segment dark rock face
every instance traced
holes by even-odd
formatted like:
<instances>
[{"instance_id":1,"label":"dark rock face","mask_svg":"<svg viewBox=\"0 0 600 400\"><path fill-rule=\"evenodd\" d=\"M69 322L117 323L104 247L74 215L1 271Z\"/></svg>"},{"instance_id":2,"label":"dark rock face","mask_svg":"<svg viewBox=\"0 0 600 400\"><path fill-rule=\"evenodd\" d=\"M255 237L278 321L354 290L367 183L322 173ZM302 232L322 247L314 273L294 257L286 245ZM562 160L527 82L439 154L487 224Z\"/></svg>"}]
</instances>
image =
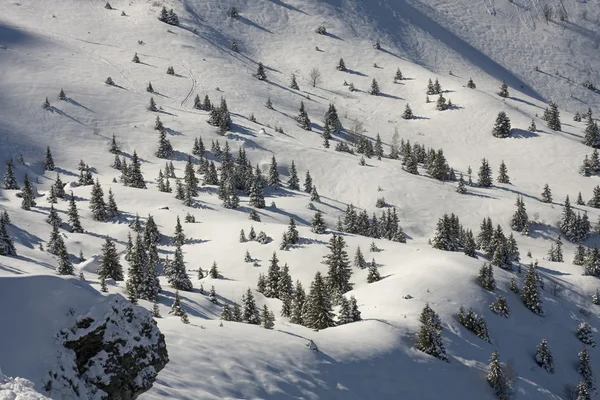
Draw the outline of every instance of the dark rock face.
<instances>
[{"instance_id":1,"label":"dark rock face","mask_svg":"<svg viewBox=\"0 0 600 400\"><path fill-rule=\"evenodd\" d=\"M78 397L94 399L127 400L135 399L141 394L150 389L159 371L163 369L169 360L165 341L150 313L142 307L135 306L120 296L107 296L107 301L93 307L87 315L78 317L74 326L59 333L58 340L62 342L64 348L59 351L59 367L49 373L50 377L44 388L51 397L63 398L66 392Z\"/></svg>"}]
</instances>

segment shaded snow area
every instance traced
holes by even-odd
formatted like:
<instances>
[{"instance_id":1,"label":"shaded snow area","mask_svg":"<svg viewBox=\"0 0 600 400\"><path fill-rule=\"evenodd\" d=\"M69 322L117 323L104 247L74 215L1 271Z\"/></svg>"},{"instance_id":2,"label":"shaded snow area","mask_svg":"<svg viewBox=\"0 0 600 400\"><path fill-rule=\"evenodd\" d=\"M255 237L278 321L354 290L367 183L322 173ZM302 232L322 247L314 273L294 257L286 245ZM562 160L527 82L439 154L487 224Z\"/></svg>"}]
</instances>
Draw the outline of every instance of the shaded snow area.
<instances>
[{"instance_id":1,"label":"shaded snow area","mask_svg":"<svg viewBox=\"0 0 600 400\"><path fill-rule=\"evenodd\" d=\"M0 399L192 399L242 398L285 399L500 399L487 381L491 354L497 349L508 394L519 399L569 399L579 385L594 392L594 384L578 367L587 350L592 373L600 373L600 353L591 341L598 337L600 256L592 251L600 242L600 160L583 141L600 113L600 78L600 12L597 1L346 0L113 0L108 8L105 0L4 1L0 18L0 174L10 162L18 189L0 181L0 316ZM336 275L325 261L337 244L343 241L351 268ZM469 256L462 251L471 231L476 238L488 216L494 234ZM335 303L327 315L286 296L299 284L314 304ZM501 138L491 135L500 111L511 121L511 137ZM558 131L542 118L551 101L557 104L562 126ZM253 297L257 310L241 317L267 326L232 321L237 304L246 309ZM491 167L492 186L477 185L483 158ZM512 220L520 202L526 207L528 233ZM552 369L535 353L544 338L553 357ZM179 26L158 21L164 6L178 16ZM493 283L485 277L478 280L481 266L492 261ZM118 210L98 206L98 186L106 203L111 195ZM291 238L290 219L297 225L297 240L282 246L282 238ZM591 230L579 243L571 235L582 233L586 214ZM563 225L567 195L575 216ZM59 175L66 195L54 201ZM441 84L440 93L427 94L429 81ZM226 103L231 125L216 112ZM26 177L32 183L32 198L22 191ZM420 317L427 304L440 316ZM585 269L577 259L580 250L588 251ZM318 211L326 228L311 227ZM332 103L342 126L330 122ZM81 229L74 225L72 203L77 208ZM580 173L584 157L590 160L587 175ZM453 106L440 111L440 95ZM104 273L119 263L123 274ZM503 162L510 179L498 179ZM135 167L137 159L142 178L134 182ZM457 192L462 175L467 193ZM304 188L308 171L314 188ZM561 236L562 261L555 251ZM371 147L384 156L363 154ZM354 263L359 248L365 260ZM504 81L509 94L499 96ZM354 301L361 315L349 311ZM547 184L552 199L542 195ZM203 106L206 95L214 108ZM29 198L37 204L22 208Z\"/></svg>"}]
</instances>

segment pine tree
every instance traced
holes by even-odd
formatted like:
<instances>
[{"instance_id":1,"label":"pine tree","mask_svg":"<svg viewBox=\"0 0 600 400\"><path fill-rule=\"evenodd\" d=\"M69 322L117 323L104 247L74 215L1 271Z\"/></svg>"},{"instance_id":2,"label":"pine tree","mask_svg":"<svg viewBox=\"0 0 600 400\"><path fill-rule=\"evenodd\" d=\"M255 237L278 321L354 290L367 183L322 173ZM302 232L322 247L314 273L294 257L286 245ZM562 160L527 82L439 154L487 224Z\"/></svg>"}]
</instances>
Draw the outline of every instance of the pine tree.
<instances>
[{"instance_id":1,"label":"pine tree","mask_svg":"<svg viewBox=\"0 0 600 400\"><path fill-rule=\"evenodd\" d=\"M579 340L583 343L592 347L595 347L595 341L593 332L591 326L587 322L583 321L578 326L576 331L576 335Z\"/></svg>"},{"instance_id":2,"label":"pine tree","mask_svg":"<svg viewBox=\"0 0 600 400\"><path fill-rule=\"evenodd\" d=\"M321 211L317 210L311 223L311 232L318 234L324 234L326 231L326 225Z\"/></svg>"},{"instance_id":3,"label":"pine tree","mask_svg":"<svg viewBox=\"0 0 600 400\"><path fill-rule=\"evenodd\" d=\"M461 173L459 180L458 186L457 187L456 192L460 194L466 194L467 192L467 191L464 179L463 180L463 176Z\"/></svg>"},{"instance_id":4,"label":"pine tree","mask_svg":"<svg viewBox=\"0 0 600 400\"><path fill-rule=\"evenodd\" d=\"M518 232L527 233L529 224L528 217L525 206L522 196L518 196L516 204L517 209L513 215L511 222L511 228Z\"/></svg>"},{"instance_id":5,"label":"pine tree","mask_svg":"<svg viewBox=\"0 0 600 400\"><path fill-rule=\"evenodd\" d=\"M141 171L141 166L139 158L136 151L134 150L131 161L131 163L128 169L127 186L142 189L146 189L146 186L143 175Z\"/></svg>"},{"instance_id":6,"label":"pine tree","mask_svg":"<svg viewBox=\"0 0 600 400\"><path fill-rule=\"evenodd\" d=\"M521 293L521 297L523 302L525 306L533 312L539 315L543 315L542 305L542 301L538 286L538 281L537 272L534 265L531 264L526 274L524 281L523 287Z\"/></svg>"},{"instance_id":7,"label":"pine tree","mask_svg":"<svg viewBox=\"0 0 600 400\"><path fill-rule=\"evenodd\" d=\"M60 244L59 249L58 258L59 256L58 262L57 271L59 275L74 275L74 269L73 265L70 260L70 257L68 253L65 245L62 240L58 243Z\"/></svg>"},{"instance_id":8,"label":"pine tree","mask_svg":"<svg viewBox=\"0 0 600 400\"><path fill-rule=\"evenodd\" d=\"M574 258L572 262L575 265L583 266L585 262L586 256L586 252L584 246L580 245L578 245L575 252Z\"/></svg>"},{"instance_id":9,"label":"pine tree","mask_svg":"<svg viewBox=\"0 0 600 400\"><path fill-rule=\"evenodd\" d=\"M55 166L52 155L50 149L49 145L47 148L45 161L44 164L44 169L47 171L53 171L55 170Z\"/></svg>"},{"instance_id":10,"label":"pine tree","mask_svg":"<svg viewBox=\"0 0 600 400\"><path fill-rule=\"evenodd\" d=\"M259 80L263 81L267 79L266 73L263 64L259 62L257 70L256 78Z\"/></svg>"},{"instance_id":11,"label":"pine tree","mask_svg":"<svg viewBox=\"0 0 600 400\"><path fill-rule=\"evenodd\" d=\"M374 258L370 264L367 277L367 283L373 283L379 281L381 278L380 274L378 270L377 265Z\"/></svg>"},{"instance_id":12,"label":"pine tree","mask_svg":"<svg viewBox=\"0 0 600 400\"><path fill-rule=\"evenodd\" d=\"M267 184L270 186L274 187L278 187L280 183L279 180L279 174L277 164L277 162L274 155L273 154L271 161L270 167L269 170L269 174Z\"/></svg>"},{"instance_id":13,"label":"pine tree","mask_svg":"<svg viewBox=\"0 0 600 400\"><path fill-rule=\"evenodd\" d=\"M181 246L177 246L175 251L174 258L169 267L168 281L174 289L178 290L187 291L192 291L192 284L187 273L181 248Z\"/></svg>"},{"instance_id":14,"label":"pine tree","mask_svg":"<svg viewBox=\"0 0 600 400\"><path fill-rule=\"evenodd\" d=\"M292 161L290 168L290 177L288 181L288 188L292 190L299 190L300 186L299 185L299 180L296 169L294 161Z\"/></svg>"},{"instance_id":15,"label":"pine tree","mask_svg":"<svg viewBox=\"0 0 600 400\"><path fill-rule=\"evenodd\" d=\"M185 243L186 239L180 220L179 216L177 216L176 223L175 231L173 237L172 245L177 246L183 246Z\"/></svg>"},{"instance_id":16,"label":"pine tree","mask_svg":"<svg viewBox=\"0 0 600 400\"><path fill-rule=\"evenodd\" d=\"M499 359L499 355L496 349L492 354L488 367L486 379L488 383L494 391L496 397L501 400L508 400L510 392L508 382L503 369L500 363Z\"/></svg>"},{"instance_id":17,"label":"pine tree","mask_svg":"<svg viewBox=\"0 0 600 400\"><path fill-rule=\"evenodd\" d=\"M107 217L106 209L106 205L104 201L103 191L98 179L97 178L91 191L90 202L90 208L92 212L93 219L97 221L106 221Z\"/></svg>"},{"instance_id":18,"label":"pine tree","mask_svg":"<svg viewBox=\"0 0 600 400\"><path fill-rule=\"evenodd\" d=\"M502 161L499 168L499 174L497 179L499 183L508 184L510 184L510 180L508 174L507 168L504 162L505 161Z\"/></svg>"},{"instance_id":19,"label":"pine tree","mask_svg":"<svg viewBox=\"0 0 600 400\"><path fill-rule=\"evenodd\" d=\"M252 206L258 208L263 208L266 206L264 197L263 188L263 180L258 174L254 179L251 188L250 187L249 201Z\"/></svg>"},{"instance_id":20,"label":"pine tree","mask_svg":"<svg viewBox=\"0 0 600 400\"><path fill-rule=\"evenodd\" d=\"M398 68L395 74L394 79L394 83L398 83L400 81L404 79L403 76L402 72L401 72L400 68Z\"/></svg>"},{"instance_id":21,"label":"pine tree","mask_svg":"<svg viewBox=\"0 0 600 400\"><path fill-rule=\"evenodd\" d=\"M549 128L556 131L561 131L561 127L560 114L558 110L558 106L555 103L551 102L549 104L549 110L548 117L546 120L547 123Z\"/></svg>"},{"instance_id":22,"label":"pine tree","mask_svg":"<svg viewBox=\"0 0 600 400\"><path fill-rule=\"evenodd\" d=\"M330 253L325 256L323 263L327 265L328 267L327 285L331 291L331 295L335 302L343 294L353 289L350 280L352 273L346 250L345 251L346 244L342 236L337 235L333 235L329 242L328 247Z\"/></svg>"},{"instance_id":23,"label":"pine tree","mask_svg":"<svg viewBox=\"0 0 600 400\"><path fill-rule=\"evenodd\" d=\"M579 373L582 377L582 381L586 384L587 388L590 393L595 393L596 391L595 381L591 367L590 357L586 348L584 347L578 354L579 363L577 369Z\"/></svg>"},{"instance_id":24,"label":"pine tree","mask_svg":"<svg viewBox=\"0 0 600 400\"><path fill-rule=\"evenodd\" d=\"M155 155L159 158L166 159L170 158L173 154L173 148L169 140L167 139L165 130L161 130L159 134L158 148Z\"/></svg>"},{"instance_id":25,"label":"pine tree","mask_svg":"<svg viewBox=\"0 0 600 400\"><path fill-rule=\"evenodd\" d=\"M482 164L479 170L478 175L478 186L483 187L491 187L492 185L492 176L491 169L488 162L484 157L482 160Z\"/></svg>"},{"instance_id":26,"label":"pine tree","mask_svg":"<svg viewBox=\"0 0 600 400\"><path fill-rule=\"evenodd\" d=\"M535 357L536 362L539 366L543 368L549 373L554 373L554 368L553 357L548 347L546 339L542 339L541 343L538 345Z\"/></svg>"},{"instance_id":27,"label":"pine tree","mask_svg":"<svg viewBox=\"0 0 600 400\"><path fill-rule=\"evenodd\" d=\"M548 184L545 184L541 197L542 199L541 201L544 203L551 203L552 201L552 194Z\"/></svg>"},{"instance_id":28,"label":"pine tree","mask_svg":"<svg viewBox=\"0 0 600 400\"><path fill-rule=\"evenodd\" d=\"M46 247L48 253L58 256L60 253L61 247L64 246L64 242L61 234L60 234L58 225L53 225L50 237Z\"/></svg>"},{"instance_id":29,"label":"pine tree","mask_svg":"<svg viewBox=\"0 0 600 400\"><path fill-rule=\"evenodd\" d=\"M317 272L313 281L311 284L310 292L306 298L303 315L302 316L304 326L316 330L320 330L335 326L334 316L327 286L320 272Z\"/></svg>"},{"instance_id":30,"label":"pine tree","mask_svg":"<svg viewBox=\"0 0 600 400\"><path fill-rule=\"evenodd\" d=\"M367 267L367 263L365 260L361 250L358 246L357 248L353 262L354 266L360 269L364 269Z\"/></svg>"},{"instance_id":31,"label":"pine tree","mask_svg":"<svg viewBox=\"0 0 600 400\"><path fill-rule=\"evenodd\" d=\"M21 208L27 211L31 210L31 208L36 206L35 198L34 189L29 179L27 174L25 174L23 188L21 193L22 197Z\"/></svg>"},{"instance_id":32,"label":"pine tree","mask_svg":"<svg viewBox=\"0 0 600 400\"><path fill-rule=\"evenodd\" d=\"M590 391L588 387L588 385L585 380L581 380L576 389L574 394L577 396L575 400L591 400L591 396Z\"/></svg>"},{"instance_id":33,"label":"pine tree","mask_svg":"<svg viewBox=\"0 0 600 400\"><path fill-rule=\"evenodd\" d=\"M477 279L478 283L485 289L493 292L496 288L496 283L493 274L493 268L491 264L484 263L480 269Z\"/></svg>"},{"instance_id":34,"label":"pine tree","mask_svg":"<svg viewBox=\"0 0 600 400\"><path fill-rule=\"evenodd\" d=\"M105 242L102 246L102 260L98 272L99 277L106 279L112 279L115 281L123 281L123 270L119 260L119 256L117 252L115 244L108 235L105 238Z\"/></svg>"},{"instance_id":35,"label":"pine tree","mask_svg":"<svg viewBox=\"0 0 600 400\"><path fill-rule=\"evenodd\" d=\"M298 233L295 221L292 216L290 218L288 228L286 233L285 234L287 239L287 243L290 244L298 244L299 240L299 233Z\"/></svg>"},{"instance_id":36,"label":"pine tree","mask_svg":"<svg viewBox=\"0 0 600 400\"><path fill-rule=\"evenodd\" d=\"M217 265L216 261L214 261L209 271L208 276L213 279L219 279L219 274Z\"/></svg>"},{"instance_id":37,"label":"pine tree","mask_svg":"<svg viewBox=\"0 0 600 400\"><path fill-rule=\"evenodd\" d=\"M119 215L119 212L118 207L114 198L114 195L111 188L109 188L108 200L106 208L106 214L107 218L110 218L115 217Z\"/></svg>"},{"instance_id":38,"label":"pine tree","mask_svg":"<svg viewBox=\"0 0 600 400\"><path fill-rule=\"evenodd\" d=\"M340 59L337 66L336 67L337 70L340 71L344 72L348 70L347 69L344 62L343 58L340 58Z\"/></svg>"},{"instance_id":39,"label":"pine tree","mask_svg":"<svg viewBox=\"0 0 600 400\"><path fill-rule=\"evenodd\" d=\"M174 314L172 315L181 317L184 322L185 322L184 317L187 318L187 314L185 310L183 308L181 304L181 300L178 289L176 291L173 305L171 307L171 311L170 309L169 314Z\"/></svg>"},{"instance_id":40,"label":"pine tree","mask_svg":"<svg viewBox=\"0 0 600 400\"><path fill-rule=\"evenodd\" d=\"M506 297L502 296L499 296L490 306L490 310L496 314L502 316L506 318L510 315L510 310Z\"/></svg>"},{"instance_id":41,"label":"pine tree","mask_svg":"<svg viewBox=\"0 0 600 400\"><path fill-rule=\"evenodd\" d=\"M411 108L409 104L407 102L405 109L404 114L403 112L402 118L407 120L415 118Z\"/></svg>"},{"instance_id":42,"label":"pine tree","mask_svg":"<svg viewBox=\"0 0 600 400\"><path fill-rule=\"evenodd\" d=\"M369 89L369 94L377 96L381 94L378 83L375 78L373 78L370 90Z\"/></svg>"},{"instance_id":43,"label":"pine tree","mask_svg":"<svg viewBox=\"0 0 600 400\"><path fill-rule=\"evenodd\" d=\"M62 223L62 221L55 209L52 203L51 205L47 219L46 217L46 222L52 226L56 225L56 226L60 227Z\"/></svg>"},{"instance_id":44,"label":"pine tree","mask_svg":"<svg viewBox=\"0 0 600 400\"><path fill-rule=\"evenodd\" d=\"M315 185L312 186L310 201L318 202L320 201L320 197L317 191L317 189Z\"/></svg>"},{"instance_id":45,"label":"pine tree","mask_svg":"<svg viewBox=\"0 0 600 400\"><path fill-rule=\"evenodd\" d=\"M149 104L147 108L148 111L154 112L158 111L158 109L154 100L151 96Z\"/></svg>"},{"instance_id":46,"label":"pine tree","mask_svg":"<svg viewBox=\"0 0 600 400\"><path fill-rule=\"evenodd\" d=\"M494 125L492 132L492 136L499 138L507 138L511 136L511 125L510 120L504 111L499 112Z\"/></svg>"},{"instance_id":47,"label":"pine tree","mask_svg":"<svg viewBox=\"0 0 600 400\"><path fill-rule=\"evenodd\" d=\"M528 127L528 131L535 133L537 130L537 128L534 120L532 119L530 126Z\"/></svg>"},{"instance_id":48,"label":"pine tree","mask_svg":"<svg viewBox=\"0 0 600 400\"><path fill-rule=\"evenodd\" d=\"M296 119L302 129L309 131L311 131L311 122L305 109L305 107L303 101L301 101L299 113L298 117Z\"/></svg>"},{"instance_id":49,"label":"pine tree","mask_svg":"<svg viewBox=\"0 0 600 400\"><path fill-rule=\"evenodd\" d=\"M504 82L502 82L500 89L500 90L498 93L499 96L505 98L509 97L509 93L507 84Z\"/></svg>"},{"instance_id":50,"label":"pine tree","mask_svg":"<svg viewBox=\"0 0 600 400\"><path fill-rule=\"evenodd\" d=\"M16 190L20 189L15 176L13 168L13 162L11 158L7 161L3 182L3 188L6 190Z\"/></svg>"},{"instance_id":51,"label":"pine tree","mask_svg":"<svg viewBox=\"0 0 600 400\"><path fill-rule=\"evenodd\" d=\"M17 256L17 252L14 246L13 240L9 233L8 234L7 225L11 222L7 220L8 216L7 213L5 217L0 218L0 256Z\"/></svg>"},{"instance_id":52,"label":"pine tree","mask_svg":"<svg viewBox=\"0 0 600 400\"><path fill-rule=\"evenodd\" d=\"M440 92L438 99L436 103L436 109L439 111L443 111L448 109L449 108L445 98Z\"/></svg>"},{"instance_id":53,"label":"pine tree","mask_svg":"<svg viewBox=\"0 0 600 400\"><path fill-rule=\"evenodd\" d=\"M292 74L291 77L290 88L295 90L299 90L299 87L297 83L295 74Z\"/></svg>"},{"instance_id":54,"label":"pine tree","mask_svg":"<svg viewBox=\"0 0 600 400\"><path fill-rule=\"evenodd\" d=\"M249 324L259 325L261 321L260 320L259 310L256 305L253 294L250 288L248 288L245 294L242 299L243 308L242 315L242 321Z\"/></svg>"},{"instance_id":55,"label":"pine tree","mask_svg":"<svg viewBox=\"0 0 600 400\"><path fill-rule=\"evenodd\" d=\"M448 360L441 336L442 329L440 320L438 314L430 308L429 304L427 303L420 316L421 326L417 335L416 342L416 348L421 351L444 361Z\"/></svg>"},{"instance_id":56,"label":"pine tree","mask_svg":"<svg viewBox=\"0 0 600 400\"><path fill-rule=\"evenodd\" d=\"M475 89L476 88L476 84L473 82L472 78L469 78L467 85L467 87L471 89Z\"/></svg>"}]
</instances>

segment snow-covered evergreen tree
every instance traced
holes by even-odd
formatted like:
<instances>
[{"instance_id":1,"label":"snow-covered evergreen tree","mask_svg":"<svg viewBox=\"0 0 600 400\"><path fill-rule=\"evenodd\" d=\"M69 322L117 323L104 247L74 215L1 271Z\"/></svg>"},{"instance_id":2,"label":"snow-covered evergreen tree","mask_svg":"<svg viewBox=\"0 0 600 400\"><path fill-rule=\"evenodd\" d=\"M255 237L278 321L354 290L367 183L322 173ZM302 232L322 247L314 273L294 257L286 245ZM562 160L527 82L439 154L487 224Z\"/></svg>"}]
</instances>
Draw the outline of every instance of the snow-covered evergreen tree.
<instances>
[{"instance_id":1,"label":"snow-covered evergreen tree","mask_svg":"<svg viewBox=\"0 0 600 400\"><path fill-rule=\"evenodd\" d=\"M510 391L508 381L504 371L500 363L499 359L499 355L497 349L491 354L490 362L488 366L486 380L493 390L496 397L501 400L508 400L510 397Z\"/></svg>"},{"instance_id":2,"label":"snow-covered evergreen tree","mask_svg":"<svg viewBox=\"0 0 600 400\"><path fill-rule=\"evenodd\" d=\"M16 190L20 189L13 169L14 165L11 157L7 162L4 176L3 181L3 188L6 190Z\"/></svg>"},{"instance_id":3,"label":"snow-covered evergreen tree","mask_svg":"<svg viewBox=\"0 0 600 400\"><path fill-rule=\"evenodd\" d=\"M547 116L546 121L549 128L556 131L561 131L561 127L560 114L558 110L558 106L554 103L550 102Z\"/></svg>"},{"instance_id":4,"label":"snow-covered evergreen tree","mask_svg":"<svg viewBox=\"0 0 600 400\"><path fill-rule=\"evenodd\" d=\"M192 284L190 279L187 273L184 261L183 253L181 249L181 246L177 246L174 255L174 257L169 266L167 278L172 287L177 290L188 291L192 291Z\"/></svg>"},{"instance_id":5,"label":"snow-covered evergreen tree","mask_svg":"<svg viewBox=\"0 0 600 400\"><path fill-rule=\"evenodd\" d=\"M591 327L586 321L582 321L578 326L576 332L576 337L583 343L592 347L595 347L595 340L593 332Z\"/></svg>"},{"instance_id":6,"label":"snow-covered evergreen tree","mask_svg":"<svg viewBox=\"0 0 600 400\"><path fill-rule=\"evenodd\" d=\"M416 338L416 348L425 353L444 361L448 361L448 359L445 348L443 344L441 333L442 331L441 322L437 313L430 308L429 304L427 303L420 316L421 327L420 328Z\"/></svg>"},{"instance_id":7,"label":"snow-covered evergreen tree","mask_svg":"<svg viewBox=\"0 0 600 400\"><path fill-rule=\"evenodd\" d=\"M17 256L17 252L14 246L14 243L12 238L8 232L7 226L10 222L3 216L0 220L0 256Z\"/></svg>"},{"instance_id":8,"label":"snow-covered evergreen tree","mask_svg":"<svg viewBox=\"0 0 600 400\"><path fill-rule=\"evenodd\" d=\"M159 158L166 159L170 158L173 154L173 148L169 140L167 139L165 130L161 130L159 134L158 148L155 155Z\"/></svg>"},{"instance_id":9,"label":"snow-covered evergreen tree","mask_svg":"<svg viewBox=\"0 0 600 400\"><path fill-rule=\"evenodd\" d=\"M499 138L507 138L511 136L511 125L510 120L504 111L499 112L494 125L492 132L492 136Z\"/></svg>"},{"instance_id":10,"label":"snow-covered evergreen tree","mask_svg":"<svg viewBox=\"0 0 600 400\"><path fill-rule=\"evenodd\" d=\"M587 349L584 347L578 354L579 363L578 364L577 370L582 377L582 381L584 381L590 394L595 394L596 390L595 380L591 366L590 358Z\"/></svg>"},{"instance_id":11,"label":"snow-covered evergreen tree","mask_svg":"<svg viewBox=\"0 0 600 400\"><path fill-rule=\"evenodd\" d=\"M548 184L545 184L541 197L542 200L541 201L545 203L551 203L552 201L552 194Z\"/></svg>"},{"instance_id":12,"label":"snow-covered evergreen tree","mask_svg":"<svg viewBox=\"0 0 600 400\"><path fill-rule=\"evenodd\" d=\"M538 365L543 368L549 373L554 373L554 366L553 357L548 347L547 341L546 339L542 339L541 343L538 345L535 357L535 360Z\"/></svg>"},{"instance_id":13,"label":"snow-covered evergreen tree","mask_svg":"<svg viewBox=\"0 0 600 400\"><path fill-rule=\"evenodd\" d=\"M334 316L328 288L320 272L317 272L311 285L309 293L306 299L302 315L303 325L311 329L320 330L335 326Z\"/></svg>"},{"instance_id":14,"label":"snow-covered evergreen tree","mask_svg":"<svg viewBox=\"0 0 600 400\"><path fill-rule=\"evenodd\" d=\"M292 161L290 168L290 177L288 181L288 188L292 190L299 190L300 186L299 185L299 180L297 172L294 161Z\"/></svg>"},{"instance_id":15,"label":"snow-covered evergreen tree","mask_svg":"<svg viewBox=\"0 0 600 400\"><path fill-rule=\"evenodd\" d=\"M483 158L482 161L478 174L478 183L477 181L478 186L486 188L492 186L492 172L488 162L487 159Z\"/></svg>"},{"instance_id":16,"label":"snow-covered evergreen tree","mask_svg":"<svg viewBox=\"0 0 600 400\"><path fill-rule=\"evenodd\" d=\"M523 302L525 306L533 312L539 315L543 315L542 304L542 300L539 291L537 272L535 268L534 264L531 264L526 274L521 292L521 297Z\"/></svg>"},{"instance_id":17,"label":"snow-covered evergreen tree","mask_svg":"<svg viewBox=\"0 0 600 400\"><path fill-rule=\"evenodd\" d=\"M262 309L260 318L262 323L263 328L268 329L273 329L274 327L274 321L275 319L273 314L268 308L266 304L265 304Z\"/></svg>"},{"instance_id":18,"label":"snow-covered evergreen tree","mask_svg":"<svg viewBox=\"0 0 600 400\"><path fill-rule=\"evenodd\" d=\"M478 283L485 289L493 292L496 288L496 283L493 274L493 269L492 264L484 263L480 269L477 278Z\"/></svg>"},{"instance_id":19,"label":"snow-covered evergreen tree","mask_svg":"<svg viewBox=\"0 0 600 400\"><path fill-rule=\"evenodd\" d=\"M350 283L350 279L352 272L346 249L345 251L346 244L342 236L338 235L333 235L329 242L328 247L330 253L325 256L323 263L328 266L327 284L331 292L332 298L335 304L341 295L351 290L353 285Z\"/></svg>"},{"instance_id":20,"label":"snow-covered evergreen tree","mask_svg":"<svg viewBox=\"0 0 600 400\"><path fill-rule=\"evenodd\" d=\"M507 84L505 83L507 82L502 82L500 89L500 90L498 93L499 96L505 98L509 97L509 93Z\"/></svg>"},{"instance_id":21,"label":"snow-covered evergreen tree","mask_svg":"<svg viewBox=\"0 0 600 400\"><path fill-rule=\"evenodd\" d=\"M219 279L219 275L218 268L216 261L214 261L209 271L208 276L212 279Z\"/></svg>"},{"instance_id":22,"label":"snow-covered evergreen tree","mask_svg":"<svg viewBox=\"0 0 600 400\"><path fill-rule=\"evenodd\" d=\"M123 270L115 244L111 238L107 235L104 243L102 246L102 260L98 272L99 277L106 279L112 279L115 281L123 281Z\"/></svg>"},{"instance_id":23,"label":"snow-covered evergreen tree","mask_svg":"<svg viewBox=\"0 0 600 400\"><path fill-rule=\"evenodd\" d=\"M508 184L510 184L510 179L508 175L508 171L506 166L503 160L502 159L499 169L499 174L497 179L499 183Z\"/></svg>"},{"instance_id":24,"label":"snow-covered evergreen tree","mask_svg":"<svg viewBox=\"0 0 600 400\"><path fill-rule=\"evenodd\" d=\"M74 269L73 265L70 260L70 256L64 243L61 239L59 242L58 258L57 273L60 275L74 275Z\"/></svg>"},{"instance_id":25,"label":"snow-covered evergreen tree","mask_svg":"<svg viewBox=\"0 0 600 400\"><path fill-rule=\"evenodd\" d=\"M381 94L379 86L377 80L374 78L373 78L369 92L369 94L377 96Z\"/></svg>"},{"instance_id":26,"label":"snow-covered evergreen tree","mask_svg":"<svg viewBox=\"0 0 600 400\"><path fill-rule=\"evenodd\" d=\"M263 64L259 62L257 70L256 77L257 79L262 81L267 80L267 78L264 66Z\"/></svg>"},{"instance_id":27,"label":"snow-covered evergreen tree","mask_svg":"<svg viewBox=\"0 0 600 400\"><path fill-rule=\"evenodd\" d=\"M35 198L35 194L33 186L26 173L24 179L23 188L21 194L22 199L21 206L22 209L28 211L32 209L30 208L36 206Z\"/></svg>"},{"instance_id":28,"label":"snow-covered evergreen tree","mask_svg":"<svg viewBox=\"0 0 600 400\"><path fill-rule=\"evenodd\" d=\"M107 218L106 205L102 188L98 179L97 178L91 191L90 202L89 206L92 212L93 219L97 221L106 221Z\"/></svg>"},{"instance_id":29,"label":"snow-covered evergreen tree","mask_svg":"<svg viewBox=\"0 0 600 400\"><path fill-rule=\"evenodd\" d=\"M250 288L248 288L245 294L242 299L242 306L243 308L241 317L243 322L250 324L259 325L261 321L260 319L259 310L256 305L255 301L254 296Z\"/></svg>"},{"instance_id":30,"label":"snow-covered evergreen tree","mask_svg":"<svg viewBox=\"0 0 600 400\"><path fill-rule=\"evenodd\" d=\"M500 296L489 306L491 311L498 315L502 316L506 318L510 315L510 310L506 297L502 296Z\"/></svg>"},{"instance_id":31,"label":"snow-covered evergreen tree","mask_svg":"<svg viewBox=\"0 0 600 400\"><path fill-rule=\"evenodd\" d=\"M367 278L367 283L373 283L379 281L381 278L375 259L374 258L370 264L369 263L369 268Z\"/></svg>"}]
</instances>

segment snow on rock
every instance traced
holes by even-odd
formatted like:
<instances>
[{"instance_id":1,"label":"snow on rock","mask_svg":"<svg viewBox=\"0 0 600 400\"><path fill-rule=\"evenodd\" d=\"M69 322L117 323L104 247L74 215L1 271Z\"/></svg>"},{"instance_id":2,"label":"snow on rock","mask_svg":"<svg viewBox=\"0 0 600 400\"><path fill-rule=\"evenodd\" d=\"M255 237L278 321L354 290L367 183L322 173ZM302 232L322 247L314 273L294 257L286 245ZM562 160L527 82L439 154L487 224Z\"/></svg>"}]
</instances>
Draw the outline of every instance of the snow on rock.
<instances>
[{"instance_id":1,"label":"snow on rock","mask_svg":"<svg viewBox=\"0 0 600 400\"><path fill-rule=\"evenodd\" d=\"M0 399L7 400L44 400L48 398L35 391L33 383L23 378L13 378L5 376L0 371Z\"/></svg>"},{"instance_id":2,"label":"snow on rock","mask_svg":"<svg viewBox=\"0 0 600 400\"><path fill-rule=\"evenodd\" d=\"M12 328L0 332L0 363L7 374L24 377L33 381L37 389L56 399L72 398L89 399L134 399L151 387L158 373L169 361L164 337L148 311L141 307L134 306L120 295L103 296L84 282L51 276L22 276L0 279L0 313L5 317L3 323ZM10 300L22 296L25 300L16 303Z\"/></svg>"}]
</instances>

